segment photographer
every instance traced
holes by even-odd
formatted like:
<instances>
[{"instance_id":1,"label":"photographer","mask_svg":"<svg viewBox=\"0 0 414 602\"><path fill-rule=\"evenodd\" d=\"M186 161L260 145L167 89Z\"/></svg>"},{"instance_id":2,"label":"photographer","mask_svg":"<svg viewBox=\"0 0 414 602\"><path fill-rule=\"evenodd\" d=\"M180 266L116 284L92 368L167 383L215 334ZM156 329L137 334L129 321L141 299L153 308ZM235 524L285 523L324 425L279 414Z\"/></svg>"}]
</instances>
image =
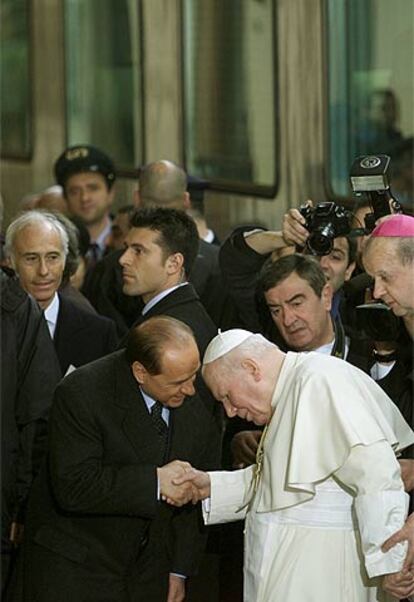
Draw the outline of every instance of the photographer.
<instances>
[{"instance_id":1,"label":"photographer","mask_svg":"<svg viewBox=\"0 0 414 602\"><path fill-rule=\"evenodd\" d=\"M313 254L317 256L319 262L335 293L339 291L345 282L349 281L355 268L356 254L356 242L347 235L350 230L350 222L341 208L333 203L328 203L332 207L330 220L333 225L340 219L340 226L332 229L332 233L335 233L335 229L341 231L341 235L333 236L331 243L331 250L327 253L318 252L318 249L311 248ZM309 242L314 232L309 230L306 226L310 222L311 226L317 227L318 212L322 205L329 205L324 203L318 205L313 211L313 217L311 221L305 217L307 212L293 208L286 213L283 220L283 239L289 244L304 248L305 252L309 252ZM306 209L310 210L313 202L309 201ZM329 221L324 218L324 223ZM334 306L338 307L338 301Z\"/></svg>"},{"instance_id":2,"label":"photographer","mask_svg":"<svg viewBox=\"0 0 414 602\"><path fill-rule=\"evenodd\" d=\"M351 230L351 214L342 207L332 203L320 203L313 209L312 201L308 201L307 206L298 209L292 208L285 214L283 222L283 237L286 242L302 249L304 253L315 255L332 287L334 295L331 312L334 318L340 316L347 333L354 337L360 336L354 326L355 322L354 311L354 301L348 299L347 285L350 281L355 270L358 250L357 239L349 234Z\"/></svg>"},{"instance_id":3,"label":"photographer","mask_svg":"<svg viewBox=\"0 0 414 602\"><path fill-rule=\"evenodd\" d=\"M296 246L304 247L311 233L305 228L306 218L296 209L292 209L284 216L283 231L271 231L262 227L248 226L236 228L223 244L220 254L220 266L227 282L228 288L238 309L240 326L255 331L261 331L271 340L278 341L277 334L268 319L267 312L263 312L263 304L254 294L258 273L269 256L274 260L281 256L295 252ZM323 217L324 225L328 225L329 236L317 236L324 247L331 246L328 252L315 254L333 290L334 295L331 313L335 319L339 314L339 309L343 296L342 285L350 279L354 269L357 249L355 240L347 236L334 236L338 223L337 214L341 214L341 226L349 232L350 221L341 208L332 203L324 203L317 206L333 212L331 229L331 216Z\"/></svg>"},{"instance_id":4,"label":"photographer","mask_svg":"<svg viewBox=\"0 0 414 602\"><path fill-rule=\"evenodd\" d=\"M394 215L383 220L374 230L364 249L363 259L366 270L375 280L374 295L390 307L395 315L400 317L405 327L406 345L400 345L396 351L396 357L402 359L395 364L383 380L378 382L386 389L393 389L391 396L400 408L411 412L411 424L412 426L413 386L412 341L414 337L414 218L406 215ZM409 546L404 568L412 570L414 563L414 514L411 514L403 528L384 543L382 550L386 551L400 541L408 540ZM403 469L411 482L411 489L414 489L414 460L406 461ZM402 597L414 594L414 589L408 591L397 583L394 588L388 590L392 595ZM396 374L397 370L401 370L401 364L405 369L405 374ZM383 355L383 359L393 359Z\"/></svg>"}]
</instances>

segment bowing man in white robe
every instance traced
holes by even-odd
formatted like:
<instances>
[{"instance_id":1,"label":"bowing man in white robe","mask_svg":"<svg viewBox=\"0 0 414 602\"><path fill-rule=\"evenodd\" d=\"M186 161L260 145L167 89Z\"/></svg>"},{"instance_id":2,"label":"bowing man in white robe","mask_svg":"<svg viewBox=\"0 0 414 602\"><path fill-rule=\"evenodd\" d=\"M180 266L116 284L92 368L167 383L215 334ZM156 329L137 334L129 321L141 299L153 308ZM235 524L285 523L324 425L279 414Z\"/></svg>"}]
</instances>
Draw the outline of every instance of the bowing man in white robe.
<instances>
[{"instance_id":1,"label":"bowing man in white robe","mask_svg":"<svg viewBox=\"0 0 414 602\"><path fill-rule=\"evenodd\" d=\"M408 497L403 488L396 453L414 442L414 435L393 403L373 380L361 371L342 360L315 353L284 353L261 336L240 330L231 330L216 336L207 349L203 363L203 376L217 399L222 402L229 417L237 416L266 426L260 443L255 465L242 470L205 473L195 470L184 475L177 483L191 480L198 489L197 499L203 499L204 521L209 524L245 519L244 600L248 602L366 602L394 600L381 590L382 577L413 585L414 575L401 573L407 544L399 544L387 553L381 552L381 544L403 525L408 510Z\"/></svg>"}]
</instances>

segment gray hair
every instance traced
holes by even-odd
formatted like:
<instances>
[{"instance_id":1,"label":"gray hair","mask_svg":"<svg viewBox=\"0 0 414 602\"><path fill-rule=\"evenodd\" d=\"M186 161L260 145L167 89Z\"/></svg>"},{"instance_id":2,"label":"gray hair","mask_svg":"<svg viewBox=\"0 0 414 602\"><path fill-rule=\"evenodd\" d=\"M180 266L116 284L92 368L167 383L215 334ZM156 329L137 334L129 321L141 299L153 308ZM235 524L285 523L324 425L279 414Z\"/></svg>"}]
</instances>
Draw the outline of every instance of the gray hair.
<instances>
[{"instance_id":1,"label":"gray hair","mask_svg":"<svg viewBox=\"0 0 414 602\"><path fill-rule=\"evenodd\" d=\"M414 237L402 237L397 239L398 243L396 246L397 255L399 259L403 265L412 264L414 261Z\"/></svg>"},{"instance_id":2,"label":"gray hair","mask_svg":"<svg viewBox=\"0 0 414 602\"><path fill-rule=\"evenodd\" d=\"M23 229L29 226L42 225L50 226L58 235L60 239L65 259L67 257L69 245L69 237L65 228L56 215L48 211L36 210L31 210L23 213L13 220L6 231L5 242L5 254L10 257L13 267L15 260L15 249L14 249L16 237Z\"/></svg>"},{"instance_id":3,"label":"gray hair","mask_svg":"<svg viewBox=\"0 0 414 602\"><path fill-rule=\"evenodd\" d=\"M370 237L367 241L364 248L363 252L363 256L367 256L368 252L372 252L372 247L375 241L388 240L392 240L394 244L393 246L395 250L396 255L398 259L402 265L411 265L414 261L414 237Z\"/></svg>"}]
</instances>

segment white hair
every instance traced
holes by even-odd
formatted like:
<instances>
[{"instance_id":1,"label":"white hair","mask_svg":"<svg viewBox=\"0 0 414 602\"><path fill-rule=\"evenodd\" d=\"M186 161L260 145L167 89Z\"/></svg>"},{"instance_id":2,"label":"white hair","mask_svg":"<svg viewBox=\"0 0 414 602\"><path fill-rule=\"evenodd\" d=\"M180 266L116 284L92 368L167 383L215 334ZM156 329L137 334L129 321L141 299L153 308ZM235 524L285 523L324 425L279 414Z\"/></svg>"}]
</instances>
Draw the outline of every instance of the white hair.
<instances>
[{"instance_id":1,"label":"white hair","mask_svg":"<svg viewBox=\"0 0 414 602\"><path fill-rule=\"evenodd\" d=\"M6 232L5 241L5 254L10 257L13 267L15 262L15 243L16 237L25 227L36 225L43 225L50 226L58 235L60 239L63 253L65 258L67 257L69 244L69 237L65 228L56 215L47 211L37 210L29 210L18 216L9 226Z\"/></svg>"}]
</instances>

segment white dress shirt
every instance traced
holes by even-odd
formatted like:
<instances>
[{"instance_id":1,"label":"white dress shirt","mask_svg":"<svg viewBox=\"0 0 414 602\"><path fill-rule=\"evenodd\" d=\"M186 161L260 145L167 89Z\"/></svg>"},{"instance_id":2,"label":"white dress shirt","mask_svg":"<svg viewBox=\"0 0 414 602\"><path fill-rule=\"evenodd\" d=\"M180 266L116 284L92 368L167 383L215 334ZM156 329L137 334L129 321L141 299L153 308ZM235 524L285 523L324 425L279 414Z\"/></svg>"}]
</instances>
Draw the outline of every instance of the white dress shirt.
<instances>
[{"instance_id":1,"label":"white dress shirt","mask_svg":"<svg viewBox=\"0 0 414 602\"><path fill-rule=\"evenodd\" d=\"M51 338L53 339L55 333L57 322L60 304L59 296L56 292L52 301L44 311L44 314L50 334Z\"/></svg>"}]
</instances>

